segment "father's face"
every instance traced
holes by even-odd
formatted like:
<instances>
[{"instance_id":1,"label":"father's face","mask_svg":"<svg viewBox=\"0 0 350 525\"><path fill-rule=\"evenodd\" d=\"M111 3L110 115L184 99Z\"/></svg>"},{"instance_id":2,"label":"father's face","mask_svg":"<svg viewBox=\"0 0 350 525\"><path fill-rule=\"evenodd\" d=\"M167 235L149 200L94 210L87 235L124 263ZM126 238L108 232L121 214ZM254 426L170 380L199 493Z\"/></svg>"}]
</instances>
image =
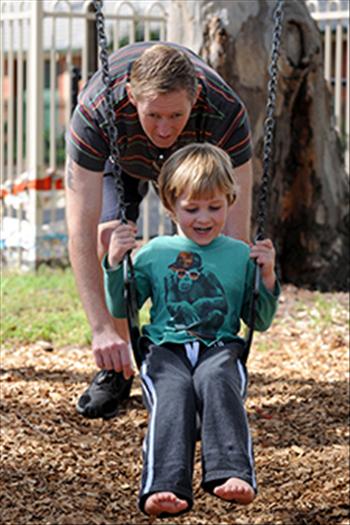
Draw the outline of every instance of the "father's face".
<instances>
[{"instance_id":1,"label":"father's face","mask_svg":"<svg viewBox=\"0 0 350 525\"><path fill-rule=\"evenodd\" d=\"M169 148L174 144L186 125L192 109L193 104L189 99L187 92L183 90L176 91L165 94L161 94L154 97L146 97L136 100L128 89L129 98L136 108L142 128L147 136L153 144L160 148Z\"/></svg>"}]
</instances>

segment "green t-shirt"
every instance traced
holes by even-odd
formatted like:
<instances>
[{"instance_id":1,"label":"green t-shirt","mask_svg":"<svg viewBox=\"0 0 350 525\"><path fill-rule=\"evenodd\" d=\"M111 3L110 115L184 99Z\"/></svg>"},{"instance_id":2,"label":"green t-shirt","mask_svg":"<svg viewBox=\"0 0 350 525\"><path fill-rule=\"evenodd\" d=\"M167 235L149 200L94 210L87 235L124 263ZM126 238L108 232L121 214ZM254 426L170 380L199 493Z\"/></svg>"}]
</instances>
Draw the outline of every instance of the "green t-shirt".
<instances>
[{"instance_id":1,"label":"green t-shirt","mask_svg":"<svg viewBox=\"0 0 350 525\"><path fill-rule=\"evenodd\" d=\"M183 343L201 339L208 346L219 341L227 342L237 340L241 319L249 325L249 306L252 296L254 265L249 256L249 247L244 243L222 235L206 246L199 246L188 238L175 235L158 237L149 242L136 253L134 264L138 303L140 308L147 299L151 299L150 324L143 326L142 333L154 343L158 345L168 342ZM123 294L123 274L121 265L115 269L109 269L106 257L103 262L106 303L112 315L116 317L126 317ZM276 310L278 296L280 292L278 283L271 294L261 282L255 322L255 330L264 331L270 326Z\"/></svg>"}]
</instances>

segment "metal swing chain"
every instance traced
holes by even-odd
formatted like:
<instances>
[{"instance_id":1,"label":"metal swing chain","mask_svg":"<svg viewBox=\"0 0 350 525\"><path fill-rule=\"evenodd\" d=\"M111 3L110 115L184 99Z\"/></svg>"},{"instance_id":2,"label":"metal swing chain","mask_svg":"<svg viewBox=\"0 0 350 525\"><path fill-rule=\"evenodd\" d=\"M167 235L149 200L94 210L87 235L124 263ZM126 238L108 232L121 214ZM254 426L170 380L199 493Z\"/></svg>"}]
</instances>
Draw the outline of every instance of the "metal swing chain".
<instances>
[{"instance_id":1,"label":"metal swing chain","mask_svg":"<svg viewBox=\"0 0 350 525\"><path fill-rule=\"evenodd\" d=\"M262 239L264 235L269 191L269 186L271 165L271 161L273 146L275 122L275 111L277 87L278 65L278 61L280 53L283 13L283 8L284 0L278 0L274 13L274 25L271 56L269 70L270 79L268 83L268 95L266 109L266 115L264 123L264 137L263 160L263 173L260 186L258 205L256 239Z\"/></svg>"},{"instance_id":2,"label":"metal swing chain","mask_svg":"<svg viewBox=\"0 0 350 525\"><path fill-rule=\"evenodd\" d=\"M103 13L103 0L93 0L93 4L96 12L96 22L102 72L102 79L105 86L105 107L107 122L107 134L109 139L110 151L110 155L109 159L112 165L112 172L114 177L115 187L119 203L120 216L122 223L127 224L124 186L121 177L120 157L117 142L118 138L118 134L114 111L113 82L110 72L108 58L109 55L105 30L105 21ZM130 251L125 254L122 262L123 270L124 290L124 294L131 345L137 365L140 369L142 357L138 345L138 341L140 336L139 323L139 318L135 284L135 274Z\"/></svg>"},{"instance_id":3,"label":"metal swing chain","mask_svg":"<svg viewBox=\"0 0 350 525\"><path fill-rule=\"evenodd\" d=\"M124 186L121 177L120 156L117 144L118 134L114 111L113 82L110 72L108 59L109 55L105 30L105 20L103 12L103 0L93 0L93 4L96 11L96 22L102 72L102 79L105 86L105 108L107 120L107 134L109 139L110 151L110 155L109 159L112 165L112 172L114 177L115 189L117 193L121 222L127 224ZM133 294L135 290L129 291L134 278L134 270L131 258L130 251L123 257L123 271L124 283L126 287L125 293L128 298Z\"/></svg>"},{"instance_id":4,"label":"metal swing chain","mask_svg":"<svg viewBox=\"0 0 350 525\"><path fill-rule=\"evenodd\" d=\"M266 108L266 115L264 123L263 173L259 193L257 220L257 230L255 239L259 240L263 239L267 212L267 201L269 193L270 168L273 144L275 121L274 115L275 111L277 86L277 79L278 69L277 65L280 52L281 35L282 31L283 7L284 0L278 0L274 13L274 25L271 56L269 70L270 79L268 85L268 98ZM253 338L256 314L256 305L260 290L260 267L255 263L253 282L254 282L250 307L249 326L248 332L245 340L244 351L242 357L243 362L247 361Z\"/></svg>"},{"instance_id":5,"label":"metal swing chain","mask_svg":"<svg viewBox=\"0 0 350 525\"><path fill-rule=\"evenodd\" d=\"M124 187L121 178L120 157L117 143L118 137L118 133L116 124L114 111L113 82L110 72L108 58L109 54L108 52L107 39L105 31L105 21L103 11L103 0L93 0L93 4L96 12L96 21L98 41L100 53L99 54L101 62L102 72L102 79L105 86L105 108L107 120L107 134L109 139L110 153L109 159L112 165L112 170L115 182L115 187L118 197L121 220L123 223L127 223Z\"/></svg>"}]
</instances>

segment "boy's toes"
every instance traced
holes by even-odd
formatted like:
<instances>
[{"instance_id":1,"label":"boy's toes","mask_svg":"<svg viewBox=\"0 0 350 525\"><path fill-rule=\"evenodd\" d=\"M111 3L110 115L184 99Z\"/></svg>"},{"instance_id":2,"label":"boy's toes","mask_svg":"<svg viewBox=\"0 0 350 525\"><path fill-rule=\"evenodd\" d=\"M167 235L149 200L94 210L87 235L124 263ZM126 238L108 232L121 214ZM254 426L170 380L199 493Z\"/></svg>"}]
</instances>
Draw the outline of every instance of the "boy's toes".
<instances>
[{"instance_id":1,"label":"boy's toes","mask_svg":"<svg viewBox=\"0 0 350 525\"><path fill-rule=\"evenodd\" d=\"M170 492L162 492L153 494L147 498L145 505L145 512L150 515L154 516L158 516L164 512L171 514L177 514L182 511L186 509L188 505L187 501L179 499L176 495Z\"/></svg>"},{"instance_id":2,"label":"boy's toes","mask_svg":"<svg viewBox=\"0 0 350 525\"><path fill-rule=\"evenodd\" d=\"M246 482L238 478L229 478L223 485L217 486L214 490L214 494L219 497L225 500L230 501L236 502L242 504L248 504L252 502L255 497L255 493L252 487Z\"/></svg>"}]
</instances>

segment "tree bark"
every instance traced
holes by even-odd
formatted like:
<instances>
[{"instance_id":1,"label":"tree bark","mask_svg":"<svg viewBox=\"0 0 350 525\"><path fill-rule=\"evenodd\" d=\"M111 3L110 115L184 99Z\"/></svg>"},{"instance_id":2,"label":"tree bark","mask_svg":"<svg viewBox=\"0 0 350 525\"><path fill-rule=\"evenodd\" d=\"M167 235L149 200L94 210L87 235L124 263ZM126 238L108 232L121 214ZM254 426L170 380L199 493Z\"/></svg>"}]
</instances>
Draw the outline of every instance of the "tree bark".
<instances>
[{"instance_id":1,"label":"tree bark","mask_svg":"<svg viewBox=\"0 0 350 525\"><path fill-rule=\"evenodd\" d=\"M285 2L276 109L275 142L273 152L267 215L266 233L275 241L280 276L283 282L324 291L349 289L349 187L339 138L333 126L331 107L331 96L324 78L321 35L304 2ZM257 212L258 196L263 167L262 160L269 66L273 31L273 11L277 2L271 0L227 1L215 1L199 0L187 2L172 0L169 22L169 39L186 45L202 56L231 85L246 104L251 121L254 150L254 188L253 225Z\"/></svg>"}]
</instances>

